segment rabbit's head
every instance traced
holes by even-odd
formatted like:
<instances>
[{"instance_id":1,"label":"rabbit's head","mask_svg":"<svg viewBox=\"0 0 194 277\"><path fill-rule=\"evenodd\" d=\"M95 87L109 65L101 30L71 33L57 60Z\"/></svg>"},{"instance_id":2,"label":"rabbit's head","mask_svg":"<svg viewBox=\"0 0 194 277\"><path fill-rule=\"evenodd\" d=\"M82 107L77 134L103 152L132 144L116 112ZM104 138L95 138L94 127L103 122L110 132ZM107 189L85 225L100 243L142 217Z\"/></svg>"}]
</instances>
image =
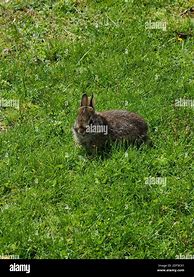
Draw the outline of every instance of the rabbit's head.
<instances>
[{"instance_id":1,"label":"rabbit's head","mask_svg":"<svg viewBox=\"0 0 194 277\"><path fill-rule=\"evenodd\" d=\"M74 130L78 133L84 135L86 131L87 126L92 124L93 123L93 119L95 112L94 107L93 94L92 97L89 99L87 95L88 94L83 94L81 101L79 110L78 111L78 115L74 126Z\"/></svg>"}]
</instances>

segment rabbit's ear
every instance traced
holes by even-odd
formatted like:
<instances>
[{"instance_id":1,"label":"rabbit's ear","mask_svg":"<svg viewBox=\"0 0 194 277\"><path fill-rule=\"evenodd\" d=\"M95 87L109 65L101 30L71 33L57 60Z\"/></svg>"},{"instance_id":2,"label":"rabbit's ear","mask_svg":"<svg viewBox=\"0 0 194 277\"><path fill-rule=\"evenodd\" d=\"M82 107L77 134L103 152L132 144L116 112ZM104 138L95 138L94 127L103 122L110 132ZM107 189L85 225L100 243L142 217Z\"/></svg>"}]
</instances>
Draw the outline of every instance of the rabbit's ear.
<instances>
[{"instance_id":1,"label":"rabbit's ear","mask_svg":"<svg viewBox=\"0 0 194 277\"><path fill-rule=\"evenodd\" d=\"M94 104L93 93L92 96L91 95L89 106L93 108L94 108Z\"/></svg>"},{"instance_id":2,"label":"rabbit's ear","mask_svg":"<svg viewBox=\"0 0 194 277\"><path fill-rule=\"evenodd\" d=\"M87 94L83 94L82 97L80 105L81 107L84 106L88 106L88 98Z\"/></svg>"}]
</instances>

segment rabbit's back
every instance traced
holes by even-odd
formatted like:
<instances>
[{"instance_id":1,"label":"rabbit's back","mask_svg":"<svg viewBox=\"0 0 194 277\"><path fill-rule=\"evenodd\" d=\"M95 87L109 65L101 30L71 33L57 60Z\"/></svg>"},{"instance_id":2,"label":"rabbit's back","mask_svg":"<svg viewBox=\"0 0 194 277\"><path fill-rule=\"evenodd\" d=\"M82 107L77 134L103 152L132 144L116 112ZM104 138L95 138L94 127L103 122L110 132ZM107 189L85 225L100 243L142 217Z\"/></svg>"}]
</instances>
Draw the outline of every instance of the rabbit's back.
<instances>
[{"instance_id":1,"label":"rabbit's back","mask_svg":"<svg viewBox=\"0 0 194 277\"><path fill-rule=\"evenodd\" d=\"M111 138L116 140L121 138L126 139L133 141L138 139L142 139L146 138L148 129L147 123L145 121L142 117L135 113L126 111L124 110L110 110L112 111L99 112L98 114L105 119L105 120L108 124L108 133Z\"/></svg>"}]
</instances>

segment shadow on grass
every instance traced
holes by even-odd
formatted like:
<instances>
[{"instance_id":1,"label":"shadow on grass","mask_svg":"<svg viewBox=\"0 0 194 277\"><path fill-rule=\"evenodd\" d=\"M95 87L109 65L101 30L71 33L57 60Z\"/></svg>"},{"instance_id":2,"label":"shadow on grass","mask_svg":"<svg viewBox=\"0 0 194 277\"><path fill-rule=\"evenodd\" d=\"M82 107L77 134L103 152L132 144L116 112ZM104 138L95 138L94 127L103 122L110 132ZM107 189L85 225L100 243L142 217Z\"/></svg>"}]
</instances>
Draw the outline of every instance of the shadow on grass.
<instances>
[{"instance_id":1,"label":"shadow on grass","mask_svg":"<svg viewBox=\"0 0 194 277\"><path fill-rule=\"evenodd\" d=\"M155 144L150 140L149 141L140 143L134 143L132 144L125 141L126 142L121 142L107 143L106 146L100 149L96 148L92 149L89 149L81 147L79 151L80 153L80 155L84 156L88 159L92 160L99 159L103 160L110 159L112 156L113 152L122 150L127 151L131 150L129 149L134 149L138 151L143 151L146 147L147 149L156 148Z\"/></svg>"}]
</instances>

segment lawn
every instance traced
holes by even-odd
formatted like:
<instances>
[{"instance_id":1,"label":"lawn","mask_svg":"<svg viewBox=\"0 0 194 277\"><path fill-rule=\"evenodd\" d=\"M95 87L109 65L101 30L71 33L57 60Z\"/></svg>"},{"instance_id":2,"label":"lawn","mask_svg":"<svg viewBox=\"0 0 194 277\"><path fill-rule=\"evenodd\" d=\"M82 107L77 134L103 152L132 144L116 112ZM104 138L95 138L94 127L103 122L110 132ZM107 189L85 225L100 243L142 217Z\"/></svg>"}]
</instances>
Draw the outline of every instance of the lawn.
<instances>
[{"instance_id":1,"label":"lawn","mask_svg":"<svg viewBox=\"0 0 194 277\"><path fill-rule=\"evenodd\" d=\"M193 50L194 18L188 15L180 16L180 13L194 5L194 1L169 0L137 1L129 0L63 1L7 0L0 3L0 97L1 101L0 114L0 255L17 255L21 258L97 259L176 258L182 255L194 255L194 105L194 70ZM121 146L113 146L107 158L100 155L88 156L85 150L75 145L71 129L76 118L81 96L85 92L90 96L93 92L96 102L96 110L123 109L139 113L149 123L149 133L155 147L143 146L139 149L131 146L127 149ZM176 32L183 32L187 35L180 39ZM19 100L19 108L13 105ZM148 22L152 22L152 28L148 27Z\"/></svg>"}]
</instances>

